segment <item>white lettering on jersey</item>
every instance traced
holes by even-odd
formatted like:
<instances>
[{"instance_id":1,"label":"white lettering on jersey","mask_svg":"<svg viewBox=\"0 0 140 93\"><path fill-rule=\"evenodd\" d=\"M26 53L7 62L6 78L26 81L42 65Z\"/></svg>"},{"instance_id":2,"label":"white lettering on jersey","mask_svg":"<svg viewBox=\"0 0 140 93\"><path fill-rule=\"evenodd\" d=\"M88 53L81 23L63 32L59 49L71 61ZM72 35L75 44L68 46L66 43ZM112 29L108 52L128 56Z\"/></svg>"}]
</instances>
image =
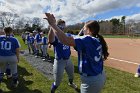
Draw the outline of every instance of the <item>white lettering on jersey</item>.
<instances>
[{"instance_id":1,"label":"white lettering on jersey","mask_svg":"<svg viewBox=\"0 0 140 93\"><path fill-rule=\"evenodd\" d=\"M65 45L63 45L63 50L69 49L69 46Z\"/></svg>"},{"instance_id":2,"label":"white lettering on jersey","mask_svg":"<svg viewBox=\"0 0 140 93\"><path fill-rule=\"evenodd\" d=\"M100 60L102 57L102 46L101 45L95 50L99 51L99 56L95 56L94 58L96 62L100 61Z\"/></svg>"},{"instance_id":3,"label":"white lettering on jersey","mask_svg":"<svg viewBox=\"0 0 140 93\"><path fill-rule=\"evenodd\" d=\"M4 42L6 41L2 41L1 44L1 49L4 50L11 50L11 42L8 41Z\"/></svg>"}]
</instances>

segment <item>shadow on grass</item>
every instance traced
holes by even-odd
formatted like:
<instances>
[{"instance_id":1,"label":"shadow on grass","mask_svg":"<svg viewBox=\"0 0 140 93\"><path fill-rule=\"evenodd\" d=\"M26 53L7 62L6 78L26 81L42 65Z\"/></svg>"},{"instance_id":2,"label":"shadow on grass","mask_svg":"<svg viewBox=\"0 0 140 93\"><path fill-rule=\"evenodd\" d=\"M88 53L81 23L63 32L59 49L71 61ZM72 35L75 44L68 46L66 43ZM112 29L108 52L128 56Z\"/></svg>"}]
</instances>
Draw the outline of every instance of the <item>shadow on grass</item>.
<instances>
[{"instance_id":1,"label":"shadow on grass","mask_svg":"<svg viewBox=\"0 0 140 93\"><path fill-rule=\"evenodd\" d=\"M27 69L20 66L18 66L18 69L19 73L18 71L19 75L19 84L17 88L15 88L11 87L11 83L12 79L7 79L9 80L5 79L3 80L4 82L7 86L7 88L11 91L6 92L2 91L0 91L0 93L43 93L41 91L37 89L33 90L30 89L26 86L33 84L33 81L28 80L28 81L24 79L24 76L31 76L34 74L27 72L29 71L25 70Z\"/></svg>"},{"instance_id":2,"label":"shadow on grass","mask_svg":"<svg viewBox=\"0 0 140 93\"><path fill-rule=\"evenodd\" d=\"M49 62L53 64L54 62L54 58L55 60L54 56L49 56L50 61Z\"/></svg>"},{"instance_id":3,"label":"shadow on grass","mask_svg":"<svg viewBox=\"0 0 140 93\"><path fill-rule=\"evenodd\" d=\"M74 73L78 73L79 74L78 68L79 67L74 65Z\"/></svg>"}]
</instances>

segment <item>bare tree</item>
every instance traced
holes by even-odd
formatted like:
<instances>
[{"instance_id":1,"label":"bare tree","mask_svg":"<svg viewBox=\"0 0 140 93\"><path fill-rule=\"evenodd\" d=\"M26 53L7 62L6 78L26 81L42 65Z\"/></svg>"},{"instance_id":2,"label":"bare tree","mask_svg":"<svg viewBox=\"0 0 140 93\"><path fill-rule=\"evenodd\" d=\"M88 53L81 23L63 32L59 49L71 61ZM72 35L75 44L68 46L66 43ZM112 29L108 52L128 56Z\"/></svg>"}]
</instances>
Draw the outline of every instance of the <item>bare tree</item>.
<instances>
[{"instance_id":1,"label":"bare tree","mask_svg":"<svg viewBox=\"0 0 140 93\"><path fill-rule=\"evenodd\" d=\"M32 21L33 21L33 24L38 25L42 24L41 23L41 22L40 18L36 17L34 17Z\"/></svg>"},{"instance_id":2,"label":"bare tree","mask_svg":"<svg viewBox=\"0 0 140 93\"><path fill-rule=\"evenodd\" d=\"M1 12L0 15L0 21L3 27L8 26L13 24L16 18L18 18L18 15L10 12Z\"/></svg>"}]
</instances>

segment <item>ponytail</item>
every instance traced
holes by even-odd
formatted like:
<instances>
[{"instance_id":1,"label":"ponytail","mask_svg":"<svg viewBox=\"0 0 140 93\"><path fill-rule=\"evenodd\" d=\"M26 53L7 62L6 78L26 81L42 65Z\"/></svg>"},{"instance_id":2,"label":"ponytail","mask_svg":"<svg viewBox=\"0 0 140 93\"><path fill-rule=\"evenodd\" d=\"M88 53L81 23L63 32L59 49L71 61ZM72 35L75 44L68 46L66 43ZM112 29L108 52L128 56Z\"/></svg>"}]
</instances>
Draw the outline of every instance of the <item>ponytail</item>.
<instances>
[{"instance_id":1,"label":"ponytail","mask_svg":"<svg viewBox=\"0 0 140 93\"><path fill-rule=\"evenodd\" d=\"M103 37L104 36L102 36L98 34L100 29L100 26L98 22L96 21L88 21L85 25L86 27L90 29L91 32L93 37L98 38L99 38L100 41L102 46L103 54L103 59L106 60L109 55L108 51L108 47L106 42Z\"/></svg>"},{"instance_id":2,"label":"ponytail","mask_svg":"<svg viewBox=\"0 0 140 93\"><path fill-rule=\"evenodd\" d=\"M103 59L106 60L109 55L108 51L108 47L106 42L103 37L103 36L98 34L97 36L99 39L101 43L103 52Z\"/></svg>"}]
</instances>

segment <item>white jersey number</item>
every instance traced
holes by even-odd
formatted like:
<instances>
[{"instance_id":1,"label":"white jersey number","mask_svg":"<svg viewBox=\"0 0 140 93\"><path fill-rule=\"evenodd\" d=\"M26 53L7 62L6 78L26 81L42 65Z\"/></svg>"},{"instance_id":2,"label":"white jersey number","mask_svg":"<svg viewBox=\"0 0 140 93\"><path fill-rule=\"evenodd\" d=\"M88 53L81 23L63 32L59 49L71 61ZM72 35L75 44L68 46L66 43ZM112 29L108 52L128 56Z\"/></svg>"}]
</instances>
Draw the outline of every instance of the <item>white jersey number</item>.
<instances>
[{"instance_id":1,"label":"white jersey number","mask_svg":"<svg viewBox=\"0 0 140 93\"><path fill-rule=\"evenodd\" d=\"M69 46L65 45L63 45L63 50L65 50L69 49Z\"/></svg>"},{"instance_id":2,"label":"white jersey number","mask_svg":"<svg viewBox=\"0 0 140 93\"><path fill-rule=\"evenodd\" d=\"M99 51L99 56L95 56L94 58L96 62L100 61L100 60L102 57L102 46L101 45L95 50Z\"/></svg>"},{"instance_id":3,"label":"white jersey number","mask_svg":"<svg viewBox=\"0 0 140 93\"><path fill-rule=\"evenodd\" d=\"M4 50L11 50L11 42L8 41L4 42L6 41L2 41L1 44L1 49Z\"/></svg>"}]
</instances>

